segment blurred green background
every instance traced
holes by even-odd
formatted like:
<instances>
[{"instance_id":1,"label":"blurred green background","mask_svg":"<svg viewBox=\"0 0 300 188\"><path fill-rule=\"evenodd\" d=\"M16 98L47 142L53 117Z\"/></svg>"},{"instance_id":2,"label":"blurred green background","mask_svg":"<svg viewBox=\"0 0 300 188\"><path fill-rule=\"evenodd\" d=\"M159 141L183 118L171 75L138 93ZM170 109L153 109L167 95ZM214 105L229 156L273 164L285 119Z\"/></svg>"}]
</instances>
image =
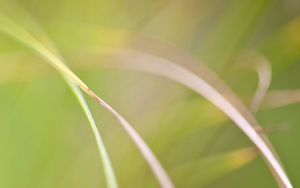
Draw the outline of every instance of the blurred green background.
<instances>
[{"instance_id":1,"label":"blurred green background","mask_svg":"<svg viewBox=\"0 0 300 188\"><path fill-rule=\"evenodd\" d=\"M253 146L246 136L221 112L206 100L180 85L153 75L131 71L108 69L91 66L88 60L96 58L84 52L94 49L117 48L117 47L130 48L134 45L128 41L139 36L146 36L170 44L202 61L219 75L241 98L247 106L257 87L257 77L254 72L247 70L234 71L234 66L242 63L237 60L245 49L253 49L265 56L272 66L272 82L269 90L300 89L300 1L295 0L111 0L18 0L16 4L21 7L39 24L68 63L73 71L102 97L130 121L147 142L168 172L177 187L277 187L276 183L265 163L260 157L254 158L252 150L245 149ZM0 188L92 187L107 187L93 134L77 101L59 75L40 58L25 47L0 32ZM128 136L108 112L88 98L89 104L101 132L119 182L120 187L159 187L147 165ZM293 104L283 107L271 109L261 109L255 116L263 127L276 127L284 125L288 129L268 134L294 186L300 186L299 142L300 104ZM18 15L18 9L11 8L11 0L0 0L0 10L6 14ZM22 17L15 16L17 21L27 26ZM98 63L106 60L99 58ZM82 60L75 60L80 55Z\"/></svg>"}]
</instances>

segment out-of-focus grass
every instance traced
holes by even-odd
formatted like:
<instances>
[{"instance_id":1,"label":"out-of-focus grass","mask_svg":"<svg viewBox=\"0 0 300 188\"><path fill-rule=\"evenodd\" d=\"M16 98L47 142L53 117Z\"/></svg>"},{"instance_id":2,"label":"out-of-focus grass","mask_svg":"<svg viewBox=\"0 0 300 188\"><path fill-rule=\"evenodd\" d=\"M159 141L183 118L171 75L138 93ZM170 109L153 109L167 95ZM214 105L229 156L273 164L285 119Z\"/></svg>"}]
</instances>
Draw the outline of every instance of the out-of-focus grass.
<instances>
[{"instance_id":1,"label":"out-of-focus grass","mask_svg":"<svg viewBox=\"0 0 300 188\"><path fill-rule=\"evenodd\" d=\"M273 71L273 78L270 90L289 89L299 89L299 61L300 55L299 28L299 3L291 0L245 1L209 1L187 0L163 1L132 0L128 1L64 0L45 1L19 0L18 2L32 15L48 34L75 72L133 123L138 131L146 140L180 187L186 185L197 187L204 184L206 180L173 175L173 170L190 161L200 161L222 155L222 153L247 147L251 144L239 130L229 122L223 114L205 100L178 85L154 76L125 71L102 69L96 66L90 66L90 62L76 61L75 52L79 57L88 45L101 48L128 47L128 39L143 34L150 35L158 40L166 41L193 55L218 72L227 83L241 96L251 97L255 92L257 79L254 74L242 71L232 74L231 70L244 48L251 48L262 53L271 63ZM87 127L85 118L70 93L54 71L43 65L42 61L28 50L1 34L0 43L0 187L106 187L105 180L99 160L93 136ZM124 132L117 126L108 113L100 109L94 103L89 102L97 123L103 131L103 136L121 187L153 187L158 186L146 164ZM287 123L288 130L269 135L295 187L300 186L298 164L297 160L300 156L298 149L299 106L295 104L281 108L261 110L256 115L262 126L271 127ZM219 178L221 171L215 173L214 181L204 185L210 187L272 187L276 185L267 168L260 158L251 163ZM209 162L192 173L200 176L202 171L216 168ZM87 38L85 32L97 32L97 38ZM5 0L0 0L0 7L3 8L7 5ZM90 56L91 60L101 63L101 59L91 59L99 56Z\"/></svg>"}]
</instances>

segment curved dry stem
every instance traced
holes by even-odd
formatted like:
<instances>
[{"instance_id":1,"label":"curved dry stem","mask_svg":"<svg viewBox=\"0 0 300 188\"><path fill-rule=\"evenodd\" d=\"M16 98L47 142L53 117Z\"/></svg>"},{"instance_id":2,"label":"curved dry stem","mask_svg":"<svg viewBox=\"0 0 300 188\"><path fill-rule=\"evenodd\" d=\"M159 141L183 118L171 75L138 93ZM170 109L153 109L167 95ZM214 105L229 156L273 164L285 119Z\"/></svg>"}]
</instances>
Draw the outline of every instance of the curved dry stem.
<instances>
[{"instance_id":1,"label":"curved dry stem","mask_svg":"<svg viewBox=\"0 0 300 188\"><path fill-rule=\"evenodd\" d=\"M174 187L174 186L169 177L163 168L160 163L146 143L145 143L141 137L132 127L124 117L123 117L104 101L96 95L93 95L93 97L96 101L96 102L100 104L106 109L113 114L113 115L123 127L127 132L135 143L143 155L146 161L148 162L151 169L159 181L160 185L165 188L170 188Z\"/></svg>"},{"instance_id":2,"label":"curved dry stem","mask_svg":"<svg viewBox=\"0 0 300 188\"><path fill-rule=\"evenodd\" d=\"M55 55L37 39L25 30L10 19L4 15L0 13L0 29L5 33L20 42L21 42L32 49L40 56L44 59L67 79L72 82L78 86L89 95L93 98L106 109L113 114L113 115L120 123L130 136L131 138L137 146L139 150L148 163L152 171L162 187L166 188L170 188L174 187L169 177L164 169L149 147L148 146L139 135L125 119L110 106L106 103L99 97L75 74L69 69L59 57Z\"/></svg>"},{"instance_id":3,"label":"curved dry stem","mask_svg":"<svg viewBox=\"0 0 300 188\"><path fill-rule=\"evenodd\" d=\"M272 70L271 66L269 62L263 55L258 52L254 50L248 50L243 53L239 59L239 61L243 63L244 64L240 66L246 68L250 68L254 70L257 73L258 77L258 85L250 105L250 110L254 113L258 111L265 96L268 90L271 83L272 75Z\"/></svg>"},{"instance_id":4,"label":"curved dry stem","mask_svg":"<svg viewBox=\"0 0 300 188\"><path fill-rule=\"evenodd\" d=\"M269 63L266 63L268 62L263 60L256 66L256 70L258 75L259 81L258 86L252 101L251 104L250 109L254 112L258 111L265 96L267 92L271 82L271 67Z\"/></svg>"},{"instance_id":5,"label":"curved dry stem","mask_svg":"<svg viewBox=\"0 0 300 188\"><path fill-rule=\"evenodd\" d=\"M275 154L272 151L268 144L256 131L254 127L259 126L259 125L243 105L237 101L237 98L233 98L233 96L225 84L223 84L217 76L212 73L206 68L202 66L201 69L205 70L206 77L210 77L210 79L204 79L193 72L183 67L178 65L167 59L139 51L122 49L121 51L113 50L110 55L106 56L110 66L116 63L117 68L122 68L136 70L155 74L169 79L179 83L193 90L207 99L216 106L233 120L241 130L245 133L261 152L274 173L275 177L278 176L282 184L286 187L290 188L292 186L287 176ZM213 86L206 80L213 80L218 87ZM222 91L215 89L220 87ZM225 96L231 98L232 99L227 99ZM187 60L183 58L180 60Z\"/></svg>"}]
</instances>

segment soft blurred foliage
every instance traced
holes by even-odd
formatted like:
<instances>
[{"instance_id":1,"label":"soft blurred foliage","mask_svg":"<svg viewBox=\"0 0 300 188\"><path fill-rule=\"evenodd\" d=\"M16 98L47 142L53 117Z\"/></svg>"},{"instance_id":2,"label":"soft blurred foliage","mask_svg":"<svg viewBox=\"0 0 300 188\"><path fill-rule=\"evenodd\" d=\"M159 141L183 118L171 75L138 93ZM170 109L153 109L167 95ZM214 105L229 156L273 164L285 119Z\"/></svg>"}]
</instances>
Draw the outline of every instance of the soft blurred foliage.
<instances>
[{"instance_id":1,"label":"soft blurred foliage","mask_svg":"<svg viewBox=\"0 0 300 188\"><path fill-rule=\"evenodd\" d=\"M151 147L169 173L172 179L178 187L275 187L276 183L265 163L260 157L255 158L252 149L244 149L252 146L247 137L221 112L207 101L188 89L175 83L153 75L129 71L109 69L89 63L91 59L101 64L103 60L90 57L86 51L93 50L136 47L131 40L143 36L168 43L199 59L219 74L224 81L240 96L247 106L257 87L257 77L255 73L246 69L238 70L233 68L240 63L239 57L247 49L255 50L266 57L272 66L273 76L270 90L295 89L300 88L300 1L294 0L111 0L21 0L14 2L10 0L0 0L0 10L7 15L14 16L26 27L26 19L18 16L22 7L39 25L43 29L74 71L99 94L130 121ZM28 49L1 33L0 38L0 188L95 187L106 187L105 180L94 137L86 119L76 100L59 75L41 59ZM120 187L157 187L158 185L147 165L128 136L111 115L91 100L87 100L98 124L113 164ZM255 115L262 126L270 128L286 125L286 130L274 132L268 134L286 169L295 187L300 186L299 158L300 106L296 104L274 109L262 109ZM16 4L20 9L11 8L11 4ZM161 49L162 57L165 49ZM143 42L138 47L143 48ZM144 41L144 45L150 45Z\"/></svg>"}]
</instances>

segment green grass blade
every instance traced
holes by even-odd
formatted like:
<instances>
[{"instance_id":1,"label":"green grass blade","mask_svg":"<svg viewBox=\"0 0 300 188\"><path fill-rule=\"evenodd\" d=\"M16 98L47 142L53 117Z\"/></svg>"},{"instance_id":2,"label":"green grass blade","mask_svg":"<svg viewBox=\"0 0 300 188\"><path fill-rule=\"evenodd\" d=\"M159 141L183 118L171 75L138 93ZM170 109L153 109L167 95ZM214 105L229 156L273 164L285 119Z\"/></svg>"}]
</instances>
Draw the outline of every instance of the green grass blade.
<instances>
[{"instance_id":1,"label":"green grass blade","mask_svg":"<svg viewBox=\"0 0 300 188\"><path fill-rule=\"evenodd\" d=\"M0 30L12 37L21 42L32 49L58 71L65 77L74 83L94 99L114 116L123 127L137 146L139 150L145 159L148 163L153 173L157 179L160 185L165 188L170 188L174 187L174 186L168 175L152 151L149 147L143 140L140 136L124 118L110 106L93 92L82 80L78 77L62 62L60 58L55 55L34 37L21 27L20 27L10 19L4 15L0 13Z\"/></svg>"},{"instance_id":2,"label":"green grass blade","mask_svg":"<svg viewBox=\"0 0 300 188\"><path fill-rule=\"evenodd\" d=\"M63 74L66 82L70 88L77 99L89 122L96 140L97 145L100 156L102 160L103 166L105 172L105 176L107 181L108 187L113 188L118 188L118 184L116 178L113 168L104 144L88 106L81 92L75 84L68 78ZM35 39L32 37L25 31L20 28L15 24L0 13L0 22L5 24L0 28L10 35L24 43L24 44L29 46L40 54L44 54L44 57L48 57L51 62L51 58L56 62L60 60L53 55L46 49ZM67 67L63 65L62 67L67 70Z\"/></svg>"},{"instance_id":3,"label":"green grass blade","mask_svg":"<svg viewBox=\"0 0 300 188\"><path fill-rule=\"evenodd\" d=\"M99 131L94 120L89 108L86 102L82 93L75 84L66 79L66 81L74 94L78 100L91 126L91 128L94 134L98 148L99 153L102 159L103 164L105 173L106 180L109 188L119 188L116 178L110 159L105 146L102 139Z\"/></svg>"}]
</instances>

